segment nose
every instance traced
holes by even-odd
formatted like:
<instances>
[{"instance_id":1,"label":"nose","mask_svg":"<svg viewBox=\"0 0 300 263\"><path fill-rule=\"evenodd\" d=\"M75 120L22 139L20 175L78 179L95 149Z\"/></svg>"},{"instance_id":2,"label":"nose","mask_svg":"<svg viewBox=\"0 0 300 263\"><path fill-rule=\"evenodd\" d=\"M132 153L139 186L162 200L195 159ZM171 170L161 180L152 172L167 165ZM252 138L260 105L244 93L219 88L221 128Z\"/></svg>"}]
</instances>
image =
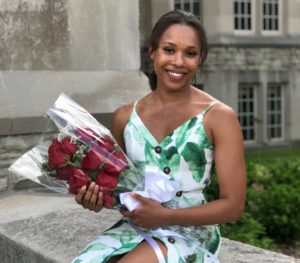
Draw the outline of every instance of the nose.
<instances>
[{"instance_id":1,"label":"nose","mask_svg":"<svg viewBox=\"0 0 300 263\"><path fill-rule=\"evenodd\" d=\"M183 54L179 52L178 52L174 54L174 65L178 67L182 66L184 63Z\"/></svg>"}]
</instances>

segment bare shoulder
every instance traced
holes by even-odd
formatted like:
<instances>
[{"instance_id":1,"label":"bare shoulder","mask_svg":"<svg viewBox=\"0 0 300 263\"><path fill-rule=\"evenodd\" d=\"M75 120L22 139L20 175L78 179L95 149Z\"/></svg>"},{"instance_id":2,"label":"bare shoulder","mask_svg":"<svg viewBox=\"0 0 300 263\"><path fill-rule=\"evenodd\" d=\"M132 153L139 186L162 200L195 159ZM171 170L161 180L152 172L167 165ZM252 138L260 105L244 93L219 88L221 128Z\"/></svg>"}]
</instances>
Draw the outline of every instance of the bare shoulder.
<instances>
[{"instance_id":1,"label":"bare shoulder","mask_svg":"<svg viewBox=\"0 0 300 263\"><path fill-rule=\"evenodd\" d=\"M213 121L224 122L232 121L237 120L237 116L234 110L229 106L221 102L216 100L216 102L211 111L211 113Z\"/></svg>"},{"instance_id":2,"label":"bare shoulder","mask_svg":"<svg viewBox=\"0 0 300 263\"><path fill-rule=\"evenodd\" d=\"M122 149L126 152L124 139L123 136L124 129L128 121L133 108L133 103L131 103L122 106L115 110L115 112L113 114L112 120L112 124L111 131L114 137Z\"/></svg>"},{"instance_id":3,"label":"bare shoulder","mask_svg":"<svg viewBox=\"0 0 300 263\"><path fill-rule=\"evenodd\" d=\"M218 101L214 106L209 112L209 118L206 120L209 127L212 133L215 142L216 142L218 138L224 138L233 137L240 138L241 136L241 130L238 118L236 112L229 106L223 103Z\"/></svg>"},{"instance_id":4,"label":"bare shoulder","mask_svg":"<svg viewBox=\"0 0 300 263\"><path fill-rule=\"evenodd\" d=\"M128 104L127 104L120 107L115 110L113 114L113 123L116 122L125 124L127 123L130 116L132 112L134 103L133 102Z\"/></svg>"}]
</instances>

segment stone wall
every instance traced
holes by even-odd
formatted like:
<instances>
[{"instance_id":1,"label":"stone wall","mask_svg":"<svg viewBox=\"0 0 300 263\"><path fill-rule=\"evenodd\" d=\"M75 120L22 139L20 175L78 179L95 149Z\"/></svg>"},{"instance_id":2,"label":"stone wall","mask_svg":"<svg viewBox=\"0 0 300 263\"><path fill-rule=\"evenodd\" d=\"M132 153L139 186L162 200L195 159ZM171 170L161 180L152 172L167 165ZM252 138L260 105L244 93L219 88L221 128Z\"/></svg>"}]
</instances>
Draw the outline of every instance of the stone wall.
<instances>
[{"instance_id":1,"label":"stone wall","mask_svg":"<svg viewBox=\"0 0 300 263\"><path fill-rule=\"evenodd\" d=\"M263 70L272 71L281 71L300 70L300 47L286 48L257 47L236 47L229 46L225 47L210 47L207 60L205 64L205 70L210 71L224 71L222 70L231 71L229 70L238 71L265 71Z\"/></svg>"},{"instance_id":2,"label":"stone wall","mask_svg":"<svg viewBox=\"0 0 300 263\"><path fill-rule=\"evenodd\" d=\"M233 39L233 43L224 45L218 44L212 39L207 60L202 71L198 74L197 78L203 85L205 90L209 93L232 107L238 112L238 89L240 84L249 84L255 86L257 96L255 101L257 108L256 116L258 129L257 145L270 143L266 135L266 97L268 85L276 83L282 85L283 89L283 100L284 114L283 118L284 130L283 140L275 142L279 145L300 141L300 123L298 115L300 108L299 99L300 101L300 47L294 43L288 44L280 41L269 47L264 46L266 43L261 42L254 46L252 39L250 44L237 42Z\"/></svg>"},{"instance_id":3,"label":"stone wall","mask_svg":"<svg viewBox=\"0 0 300 263\"><path fill-rule=\"evenodd\" d=\"M140 61L139 6L138 0L127 1L121 0L95 0L91 1L53 0L0 0L0 135L32 133L49 131L49 126L44 122L42 117L61 92L65 92L94 114L111 113L121 105L135 100L139 97L146 94L149 89L147 78L140 71Z\"/></svg>"},{"instance_id":4,"label":"stone wall","mask_svg":"<svg viewBox=\"0 0 300 263\"><path fill-rule=\"evenodd\" d=\"M32 1L4 0L0 0L0 70L56 70L68 68L70 63L68 17L67 0L36 0Z\"/></svg>"},{"instance_id":5,"label":"stone wall","mask_svg":"<svg viewBox=\"0 0 300 263\"><path fill-rule=\"evenodd\" d=\"M103 209L99 214L84 209L75 203L73 196L60 196L49 192L37 191L25 192L19 191L15 192L0 193L0 247L1 263L9 263L13 262L24 263L30 262L31 263L63 263L70 262L83 248L87 244L95 239L99 233L113 225L120 217L119 211ZM219 257L221 263L296 263L300 263L300 260L280 254L258 248L238 242L226 239L222 239L222 244Z\"/></svg>"}]
</instances>

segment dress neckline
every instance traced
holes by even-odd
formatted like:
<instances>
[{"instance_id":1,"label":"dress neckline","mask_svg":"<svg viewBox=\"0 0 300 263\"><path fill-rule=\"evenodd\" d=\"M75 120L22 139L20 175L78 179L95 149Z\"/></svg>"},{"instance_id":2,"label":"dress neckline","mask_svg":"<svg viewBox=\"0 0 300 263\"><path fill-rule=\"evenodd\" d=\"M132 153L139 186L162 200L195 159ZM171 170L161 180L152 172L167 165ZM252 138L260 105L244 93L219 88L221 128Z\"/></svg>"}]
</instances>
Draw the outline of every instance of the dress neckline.
<instances>
[{"instance_id":1,"label":"dress neckline","mask_svg":"<svg viewBox=\"0 0 300 263\"><path fill-rule=\"evenodd\" d=\"M139 115L136 110L136 106L138 102L137 100L134 104L133 111L133 112L136 116L137 119L140 124L140 126L150 137L153 144L154 142L154 145L159 145L164 144L162 143L173 134L179 130L184 126L188 125L194 118L200 119L202 121L204 114L218 101L215 101L209 104L205 109L201 110L201 112L197 114L196 114L185 121L166 135L163 139L159 140L155 137L148 127L146 126L144 122Z\"/></svg>"}]
</instances>

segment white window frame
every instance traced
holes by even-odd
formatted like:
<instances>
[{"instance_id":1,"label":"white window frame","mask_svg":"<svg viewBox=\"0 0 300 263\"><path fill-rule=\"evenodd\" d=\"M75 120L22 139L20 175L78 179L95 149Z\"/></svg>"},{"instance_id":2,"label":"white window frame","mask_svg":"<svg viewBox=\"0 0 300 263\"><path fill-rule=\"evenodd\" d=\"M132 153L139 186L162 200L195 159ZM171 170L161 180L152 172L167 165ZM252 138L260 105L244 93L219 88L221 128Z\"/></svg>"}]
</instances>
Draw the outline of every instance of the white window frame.
<instances>
[{"instance_id":1,"label":"white window frame","mask_svg":"<svg viewBox=\"0 0 300 263\"><path fill-rule=\"evenodd\" d=\"M278 2L278 30L264 30L263 27L264 16L263 11L263 6L265 2L266 1L272 1L274 0L263 0L259 3L261 3L261 34L264 35L269 36L276 35L274 36L279 35L282 33L283 13L283 1L281 0L277 0Z\"/></svg>"},{"instance_id":2,"label":"white window frame","mask_svg":"<svg viewBox=\"0 0 300 263\"><path fill-rule=\"evenodd\" d=\"M266 128L265 126L266 133L266 137L269 142L279 142L284 140L285 138L285 92L284 85L283 85L280 83L270 83L267 85L266 100L266 102L267 100L265 117L266 121ZM269 137L268 132L269 129L271 125L268 122L268 117L271 113L272 115L272 111L268 111L268 102L271 101L268 97L268 90L270 87L274 87L275 86L280 87L281 97L280 96L281 106L281 113L280 111L281 117L281 121L280 125L281 131L281 137L271 138Z\"/></svg>"},{"instance_id":3,"label":"white window frame","mask_svg":"<svg viewBox=\"0 0 300 263\"><path fill-rule=\"evenodd\" d=\"M247 140L244 136L244 143L247 144L256 144L258 137L258 127L256 122L257 110L257 85L253 84L244 84L240 83L238 87L238 114L239 120L241 116L249 115L249 113L247 114L248 113L241 114L241 112L239 110L239 103L241 102L239 97L240 91L240 89L245 88L252 88L253 90L253 124L254 134L254 138L250 140ZM240 124L242 131L245 126L243 126L241 122ZM249 127L251 126L247 126L245 127Z\"/></svg>"},{"instance_id":4,"label":"white window frame","mask_svg":"<svg viewBox=\"0 0 300 263\"><path fill-rule=\"evenodd\" d=\"M201 8L200 4L200 0L174 0L174 6L175 8L175 4L180 4L180 9L183 10L184 10L184 4L188 3L190 7L190 8L189 12L193 13L197 16L200 16L201 11L200 8ZM195 14L194 11L194 3L197 2L198 2L199 6L199 14Z\"/></svg>"},{"instance_id":5,"label":"white window frame","mask_svg":"<svg viewBox=\"0 0 300 263\"><path fill-rule=\"evenodd\" d=\"M252 35L255 33L256 21L256 1L254 0L249 0L251 4L251 30L249 30L235 29L235 20L236 16L235 11L235 5L236 1L241 2L246 0L234 0L233 3L233 26L234 34L241 35Z\"/></svg>"}]
</instances>

